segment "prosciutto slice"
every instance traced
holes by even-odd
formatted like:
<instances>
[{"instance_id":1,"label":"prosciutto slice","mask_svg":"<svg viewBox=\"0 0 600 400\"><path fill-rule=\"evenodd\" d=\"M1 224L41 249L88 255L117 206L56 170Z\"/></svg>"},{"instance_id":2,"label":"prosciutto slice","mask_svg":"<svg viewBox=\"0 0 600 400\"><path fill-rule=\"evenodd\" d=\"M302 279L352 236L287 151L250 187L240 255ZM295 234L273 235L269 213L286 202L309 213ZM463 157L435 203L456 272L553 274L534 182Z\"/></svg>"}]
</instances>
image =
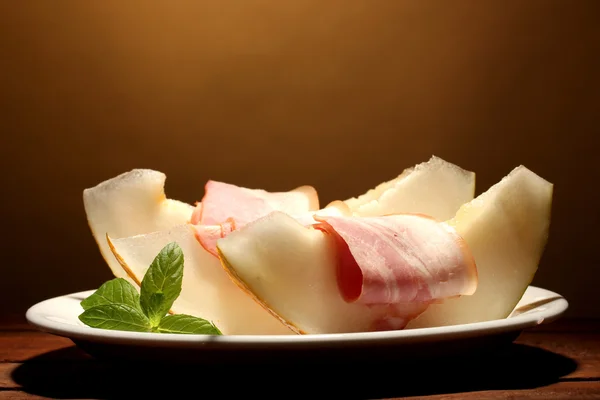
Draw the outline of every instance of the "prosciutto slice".
<instances>
[{"instance_id":1,"label":"prosciutto slice","mask_svg":"<svg viewBox=\"0 0 600 400\"><path fill-rule=\"evenodd\" d=\"M218 257L216 246L217 241L236 229L235 221L231 218L221 224L215 225L193 225L195 238L207 251L216 257Z\"/></svg>"},{"instance_id":2,"label":"prosciutto slice","mask_svg":"<svg viewBox=\"0 0 600 400\"><path fill-rule=\"evenodd\" d=\"M205 186L205 194L201 202L197 204L190 222L196 225L217 225L231 218L236 221L236 226L240 227L250 222L266 215L273 211L280 211L290 214L300 214L319 209L318 197L315 189L310 186L302 186L287 192L270 192L260 189L251 189L209 179Z\"/></svg>"},{"instance_id":3,"label":"prosciutto slice","mask_svg":"<svg viewBox=\"0 0 600 400\"><path fill-rule=\"evenodd\" d=\"M426 216L414 214L403 214L374 217L338 216L314 216L320 222L314 227L333 235L337 248L337 277L339 289L345 301L370 305L383 304L426 304L450 297L473 294L477 285L477 274L475 262L464 240L448 225Z\"/></svg>"},{"instance_id":4,"label":"prosciutto slice","mask_svg":"<svg viewBox=\"0 0 600 400\"><path fill-rule=\"evenodd\" d=\"M207 251L218 257L216 249L217 240L252 221L260 218L274 211L280 211L291 215L304 225L310 225L318 222L312 217L317 213L324 213L324 215L342 215L349 212L349 208L341 202L333 202L323 210L318 210L319 205L317 193L311 186L302 186L287 192L270 192L260 189L250 189L222 182L210 180L205 186L205 194L201 202L197 204L192 215L190 222L195 227L195 237Z\"/></svg>"}]
</instances>

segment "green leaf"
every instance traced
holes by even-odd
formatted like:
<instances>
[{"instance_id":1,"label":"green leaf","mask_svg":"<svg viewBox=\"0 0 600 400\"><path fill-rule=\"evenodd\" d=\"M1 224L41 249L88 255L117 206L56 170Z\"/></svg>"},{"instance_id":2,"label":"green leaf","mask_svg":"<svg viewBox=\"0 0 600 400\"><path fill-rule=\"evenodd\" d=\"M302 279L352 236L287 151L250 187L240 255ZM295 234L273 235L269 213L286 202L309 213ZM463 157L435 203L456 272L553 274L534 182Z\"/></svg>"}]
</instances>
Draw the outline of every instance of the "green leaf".
<instances>
[{"instance_id":1,"label":"green leaf","mask_svg":"<svg viewBox=\"0 0 600 400\"><path fill-rule=\"evenodd\" d=\"M125 304L103 304L89 308L79 315L79 319L85 324L91 327L95 328L126 331L149 332L152 328L149 320L139 309Z\"/></svg>"},{"instance_id":2,"label":"green leaf","mask_svg":"<svg viewBox=\"0 0 600 400\"><path fill-rule=\"evenodd\" d=\"M155 258L146 272L141 284L140 297L140 304L143 311L149 319L152 326L155 327L159 325L161 319L166 315L181 292L183 275L184 258L182 250L177 243L173 242L166 245Z\"/></svg>"},{"instance_id":3,"label":"green leaf","mask_svg":"<svg viewBox=\"0 0 600 400\"><path fill-rule=\"evenodd\" d=\"M160 320L164 317L168 310L164 311L163 306L165 297L163 293L152 293L149 297L146 306L146 314L150 319L153 327L158 326ZM154 320L151 316L155 316Z\"/></svg>"},{"instance_id":4,"label":"green leaf","mask_svg":"<svg viewBox=\"0 0 600 400\"><path fill-rule=\"evenodd\" d=\"M159 333L193 334L222 335L221 331L212 323L204 319L184 314L177 314L175 315L169 315L164 317L156 329Z\"/></svg>"},{"instance_id":5,"label":"green leaf","mask_svg":"<svg viewBox=\"0 0 600 400\"><path fill-rule=\"evenodd\" d=\"M106 282L91 295L81 302L84 312L78 318L85 324L91 327L103 329L129 331L186 334L222 335L221 331L211 322L201 318L183 314L171 315L166 315L181 292L183 278L184 258L182 250L174 241L165 246L155 258L145 274L141 284L140 295L134 286L124 279L118 278Z\"/></svg>"},{"instance_id":6,"label":"green leaf","mask_svg":"<svg viewBox=\"0 0 600 400\"><path fill-rule=\"evenodd\" d=\"M87 310L95 306L113 304L125 304L139 309L139 295L135 287L123 278L116 278L106 282L96 290L93 294L89 296L80 303L84 310Z\"/></svg>"}]
</instances>

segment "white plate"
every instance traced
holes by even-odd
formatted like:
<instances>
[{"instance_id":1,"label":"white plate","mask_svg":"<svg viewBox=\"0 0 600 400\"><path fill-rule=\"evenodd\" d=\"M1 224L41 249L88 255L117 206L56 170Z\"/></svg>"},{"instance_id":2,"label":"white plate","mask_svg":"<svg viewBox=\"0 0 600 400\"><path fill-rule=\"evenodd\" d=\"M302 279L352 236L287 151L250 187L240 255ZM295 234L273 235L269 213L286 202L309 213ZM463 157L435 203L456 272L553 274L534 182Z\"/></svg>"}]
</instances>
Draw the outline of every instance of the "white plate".
<instances>
[{"instance_id":1,"label":"white plate","mask_svg":"<svg viewBox=\"0 0 600 400\"><path fill-rule=\"evenodd\" d=\"M272 356L285 358L306 356L317 351L322 356L329 354L337 357L340 353L372 356L378 352L382 355L393 356L436 356L484 350L511 343L525 329L556 320L567 310L569 304L561 295L545 289L530 286L511 315L506 319L452 326L379 332L307 335L246 335L216 336L144 333L97 329L86 326L79 321L78 316L83 310L80 305L80 301L94 292L93 290L76 293L45 300L31 307L26 314L27 320L40 330L69 338L89 353L98 357L118 357L164 359L218 360L240 359L246 356L256 357L258 353L263 358Z\"/></svg>"}]
</instances>

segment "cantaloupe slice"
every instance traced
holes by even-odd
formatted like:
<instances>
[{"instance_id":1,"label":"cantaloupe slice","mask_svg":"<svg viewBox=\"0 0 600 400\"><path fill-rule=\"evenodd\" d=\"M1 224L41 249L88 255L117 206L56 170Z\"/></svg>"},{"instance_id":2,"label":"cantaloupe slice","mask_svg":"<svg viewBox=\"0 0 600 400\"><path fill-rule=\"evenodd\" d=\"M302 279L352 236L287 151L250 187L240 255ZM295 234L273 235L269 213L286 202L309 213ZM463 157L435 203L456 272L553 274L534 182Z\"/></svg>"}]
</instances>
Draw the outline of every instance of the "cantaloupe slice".
<instances>
[{"instance_id":1,"label":"cantaloupe slice","mask_svg":"<svg viewBox=\"0 0 600 400\"><path fill-rule=\"evenodd\" d=\"M275 212L254 222L218 241L217 248L225 269L236 283L252 298L296 332L306 334L333 333L372 331L379 323L391 326L396 323L400 326L404 320L395 321L391 318L387 321L382 321L387 315L391 315L388 307L372 307L344 301L337 287L336 272L336 247L332 237L322 231L305 227L295 219L283 213ZM421 304L415 308L415 313L422 311Z\"/></svg>"},{"instance_id":2,"label":"cantaloupe slice","mask_svg":"<svg viewBox=\"0 0 600 400\"><path fill-rule=\"evenodd\" d=\"M428 161L404 170L401 174L392 180L381 183L374 188L359 196L344 200L356 216L376 216L401 213L421 213L429 215L439 220L446 220L453 217L460 206L473 199L475 191L475 173L462 168L433 155Z\"/></svg>"},{"instance_id":3,"label":"cantaloupe slice","mask_svg":"<svg viewBox=\"0 0 600 400\"><path fill-rule=\"evenodd\" d=\"M337 333L400 329L412 318L426 308L427 301L402 300L392 305L377 303L349 302L344 299L338 284L337 267L340 245L336 243L335 236L312 227L306 227L288 215L280 212L274 212L217 241L218 253L226 270L235 282L259 303L299 333ZM429 288L434 292L438 290L449 291L453 294L471 292L476 279L471 273L473 268L472 259L467 252L464 262L462 254L468 250L462 246L462 239L448 227L430 218L416 215L405 215L396 217L402 221L402 227L412 238L433 237L433 246L418 238L420 249L396 247L398 258L415 260L416 269L427 268L432 267L425 275L435 281L434 260L445 259L457 263L439 275L444 281ZM408 281L415 284L415 293L423 287L416 270L411 272ZM380 246L390 240L388 236L375 245ZM421 263L429 258L432 262L426 267ZM384 235L388 228L378 227ZM361 223L357 223L356 228L361 229Z\"/></svg>"},{"instance_id":4,"label":"cantaloupe slice","mask_svg":"<svg viewBox=\"0 0 600 400\"><path fill-rule=\"evenodd\" d=\"M453 325L507 318L512 311L533 279L547 242L550 226L553 185L525 167L519 166L513 170L499 182L470 202L462 206L454 218L448 221L466 241L475 259L477 265L479 280L478 287L473 295L447 300L440 304L431 305L426 311L408 325L408 328L414 328Z\"/></svg>"},{"instance_id":5,"label":"cantaloupe slice","mask_svg":"<svg viewBox=\"0 0 600 400\"><path fill-rule=\"evenodd\" d=\"M135 169L102 182L95 186L83 190L83 202L89 227L103 257L114 275L134 283L121 267L110 250L106 238L107 234L114 238L125 237L167 229L174 226L189 221L194 209L192 205L180 201L167 198L164 190L166 175L158 171L147 169Z\"/></svg>"},{"instance_id":6,"label":"cantaloupe slice","mask_svg":"<svg viewBox=\"0 0 600 400\"><path fill-rule=\"evenodd\" d=\"M182 291L170 310L176 314L189 314L212 321L225 335L246 334L272 334L277 335L294 334L291 330L258 304L231 281L222 267L218 258L206 251L195 238L193 225L181 224L165 230L122 238L107 238L112 252L130 278L140 285L144 275L155 257L165 245L174 241L181 247L184 257L184 266Z\"/></svg>"}]
</instances>

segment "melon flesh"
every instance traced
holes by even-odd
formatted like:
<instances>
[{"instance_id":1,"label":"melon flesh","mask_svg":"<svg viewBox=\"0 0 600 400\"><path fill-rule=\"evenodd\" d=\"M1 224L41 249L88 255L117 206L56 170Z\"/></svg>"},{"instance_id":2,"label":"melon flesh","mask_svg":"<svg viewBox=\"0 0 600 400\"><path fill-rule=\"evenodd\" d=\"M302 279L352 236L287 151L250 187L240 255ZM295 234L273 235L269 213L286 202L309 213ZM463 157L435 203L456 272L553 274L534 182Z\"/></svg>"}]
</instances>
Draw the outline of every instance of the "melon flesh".
<instances>
[{"instance_id":1,"label":"melon flesh","mask_svg":"<svg viewBox=\"0 0 600 400\"><path fill-rule=\"evenodd\" d=\"M356 216L379 216L388 214L409 213L420 213L429 215L439 220L446 220L453 217L461 205L472 200L475 192L475 173L462 168L433 155L428 161L407 169L394 179L382 183L362 195L344 201Z\"/></svg>"},{"instance_id":2,"label":"melon flesh","mask_svg":"<svg viewBox=\"0 0 600 400\"><path fill-rule=\"evenodd\" d=\"M83 201L87 220L93 236L104 259L114 275L125 279L133 283L132 279L125 273L111 252L106 239L107 234L114 238L120 238L167 229L173 226L185 223L189 220L194 209L192 205L175 200L166 198L164 189L166 178L164 173L148 169L135 169L102 182L94 187L85 189L83 193Z\"/></svg>"},{"instance_id":3,"label":"melon flesh","mask_svg":"<svg viewBox=\"0 0 600 400\"><path fill-rule=\"evenodd\" d=\"M107 238L113 253L127 275L140 285L144 275L155 257L165 245L174 241L181 247L184 257L184 266L182 291L170 310L175 314L187 314L210 320L226 335L247 334L294 334L291 330L258 304L233 283L223 269L218 258L206 251L195 238L193 227L189 224L182 224L166 230L123 238Z\"/></svg>"},{"instance_id":4,"label":"melon flesh","mask_svg":"<svg viewBox=\"0 0 600 400\"><path fill-rule=\"evenodd\" d=\"M372 331L384 329L398 329L404 326L407 319L424 310L424 304L370 305L345 302L338 288L336 274L336 245L332 236L314 228L304 226L289 215L279 212L274 212L217 241L218 252L225 268L235 282L253 298L298 333L316 334Z\"/></svg>"},{"instance_id":5,"label":"melon flesh","mask_svg":"<svg viewBox=\"0 0 600 400\"><path fill-rule=\"evenodd\" d=\"M479 281L477 289L473 295L446 300L441 304L433 304L420 316L409 323L408 328L416 328L462 324L507 318L512 311L533 279L547 242L549 231L553 190L553 185L523 166L519 166L484 193L460 208L455 217L448 221L466 241L474 257L477 266Z\"/></svg>"}]
</instances>

